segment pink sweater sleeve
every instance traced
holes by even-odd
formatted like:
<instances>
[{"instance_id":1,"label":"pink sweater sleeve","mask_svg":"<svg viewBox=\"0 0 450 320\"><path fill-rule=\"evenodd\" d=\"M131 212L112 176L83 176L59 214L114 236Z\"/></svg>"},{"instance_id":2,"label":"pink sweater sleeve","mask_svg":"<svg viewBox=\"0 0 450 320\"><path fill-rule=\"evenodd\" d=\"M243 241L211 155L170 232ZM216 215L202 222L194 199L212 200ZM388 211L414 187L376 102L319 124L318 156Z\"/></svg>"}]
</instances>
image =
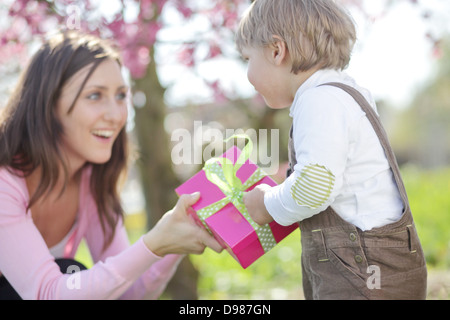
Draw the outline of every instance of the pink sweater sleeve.
<instances>
[{"instance_id":1,"label":"pink sweater sleeve","mask_svg":"<svg viewBox=\"0 0 450 320\"><path fill-rule=\"evenodd\" d=\"M30 212L26 213L28 198L26 187L21 179L10 174L5 169L0 169L0 271L8 280L23 299L116 299L121 298L130 299L141 298L146 295L153 298L157 298L173 274L181 257L172 255L162 258L155 255L146 247L141 238L137 242L130 246L124 228L120 226L112 244L102 255L98 249L102 242L98 238L103 233L96 223L91 223L86 238L93 251L93 258L97 261L91 269L72 274L62 274L49 251L42 237L33 222Z\"/></svg>"},{"instance_id":2,"label":"pink sweater sleeve","mask_svg":"<svg viewBox=\"0 0 450 320\"><path fill-rule=\"evenodd\" d=\"M144 297L154 299L158 298L175 272L177 267L183 256L177 255L168 255L162 258L155 255L146 247L141 236L135 244L130 247L126 230L121 223L117 227L114 238L110 246L104 251L102 250L103 244L102 232L99 220L96 216L91 219L86 237L87 243L93 259L95 263L93 269L98 265L109 264L117 275L126 275L125 279L133 279L132 283L126 291L121 291L120 299L139 299ZM152 262L150 267L145 264L146 257L151 258Z\"/></svg>"}]
</instances>

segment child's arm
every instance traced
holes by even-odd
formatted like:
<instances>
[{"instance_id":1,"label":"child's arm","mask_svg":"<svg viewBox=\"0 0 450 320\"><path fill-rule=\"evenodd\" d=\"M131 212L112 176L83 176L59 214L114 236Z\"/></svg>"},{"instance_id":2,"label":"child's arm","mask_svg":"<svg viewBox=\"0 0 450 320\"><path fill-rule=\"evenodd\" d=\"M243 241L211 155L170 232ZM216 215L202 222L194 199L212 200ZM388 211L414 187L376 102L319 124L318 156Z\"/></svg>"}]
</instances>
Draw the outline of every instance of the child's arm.
<instances>
[{"instance_id":1,"label":"child's arm","mask_svg":"<svg viewBox=\"0 0 450 320\"><path fill-rule=\"evenodd\" d=\"M294 168L294 172L280 185L273 187L260 187L246 194L245 203L250 215L257 223L266 222L272 218L281 225L289 225L295 222L301 221L323 211L334 202L343 185L343 175L346 165L347 157L351 152L350 142L354 139L353 130L364 114L356 111L355 116L350 116L346 110L353 102L350 97L336 98L334 88L322 87L313 89L303 95L294 113L294 132L293 132L297 163Z\"/></svg>"}]
</instances>

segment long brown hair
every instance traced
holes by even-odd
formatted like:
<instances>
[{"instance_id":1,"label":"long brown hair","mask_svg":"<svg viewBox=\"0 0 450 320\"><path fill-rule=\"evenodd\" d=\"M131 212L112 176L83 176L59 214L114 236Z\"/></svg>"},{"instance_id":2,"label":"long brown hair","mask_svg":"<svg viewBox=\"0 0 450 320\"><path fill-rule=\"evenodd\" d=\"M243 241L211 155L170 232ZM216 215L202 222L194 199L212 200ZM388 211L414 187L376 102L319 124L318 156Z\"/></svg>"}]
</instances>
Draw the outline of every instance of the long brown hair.
<instances>
[{"instance_id":1,"label":"long brown hair","mask_svg":"<svg viewBox=\"0 0 450 320\"><path fill-rule=\"evenodd\" d=\"M61 165L64 169L67 184L67 169L60 147L63 129L55 111L56 103L66 82L76 73L84 67L93 64L70 108L70 112L88 79L98 65L105 59L113 59L121 65L119 55L112 45L103 40L93 36L71 31L59 33L48 40L33 57L27 68L22 74L20 79L8 102L0 120L0 167L6 167L11 173L18 172L25 177L32 173L37 168L41 168L41 174L39 186L31 197L28 205L28 209L54 187L58 181ZM91 164L93 168L90 183L91 192L96 203L101 224L105 237L104 248L111 243L116 225L123 216L123 211L120 201L118 187L119 180L126 171L128 154L127 137L124 127L113 144L111 159L106 164Z\"/></svg>"}]
</instances>

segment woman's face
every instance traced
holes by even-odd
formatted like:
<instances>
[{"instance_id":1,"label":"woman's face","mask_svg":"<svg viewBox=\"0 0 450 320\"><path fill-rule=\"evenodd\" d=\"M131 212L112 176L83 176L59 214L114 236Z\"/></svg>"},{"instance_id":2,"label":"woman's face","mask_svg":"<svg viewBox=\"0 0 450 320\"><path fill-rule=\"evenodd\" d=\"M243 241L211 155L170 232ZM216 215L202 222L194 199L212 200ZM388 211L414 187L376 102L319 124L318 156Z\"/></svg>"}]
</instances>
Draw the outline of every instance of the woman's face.
<instances>
[{"instance_id":1,"label":"woman's face","mask_svg":"<svg viewBox=\"0 0 450 320\"><path fill-rule=\"evenodd\" d=\"M87 81L74 106L69 114L69 110L83 82L93 64L87 66L76 73L64 86L57 104L57 116L63 126L62 147L69 160L69 165L73 168L79 167L88 162L99 164L107 162L110 158L114 141L126 123L127 117L127 98L128 88L123 79L120 66L115 60L107 59L99 64Z\"/></svg>"}]
</instances>

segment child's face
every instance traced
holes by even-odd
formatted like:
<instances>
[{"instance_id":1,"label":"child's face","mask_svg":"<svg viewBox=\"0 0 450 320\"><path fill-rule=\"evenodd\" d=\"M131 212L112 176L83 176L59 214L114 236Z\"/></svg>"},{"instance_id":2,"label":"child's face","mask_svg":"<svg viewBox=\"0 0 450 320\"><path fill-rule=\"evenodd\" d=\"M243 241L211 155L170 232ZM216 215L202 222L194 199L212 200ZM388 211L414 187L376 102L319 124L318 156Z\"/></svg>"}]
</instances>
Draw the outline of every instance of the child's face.
<instances>
[{"instance_id":1,"label":"child's face","mask_svg":"<svg viewBox=\"0 0 450 320\"><path fill-rule=\"evenodd\" d=\"M73 76L63 88L57 106L57 115L63 127L63 134L62 139L64 152L69 158L69 163L75 166L84 164L85 162L104 163L110 159L114 141L125 124L127 119L127 98L128 88L124 82L119 64L111 59L107 59L99 64L86 83L71 112L67 113L92 65L88 65Z\"/></svg>"},{"instance_id":2,"label":"child's face","mask_svg":"<svg viewBox=\"0 0 450 320\"><path fill-rule=\"evenodd\" d=\"M250 83L254 86L255 90L261 94L269 107L276 109L286 108L291 106L293 99L288 81L290 72L285 66L277 64L274 49L266 47L259 47L247 46L242 51L242 55L244 59L248 61L248 67L247 76Z\"/></svg>"}]
</instances>

